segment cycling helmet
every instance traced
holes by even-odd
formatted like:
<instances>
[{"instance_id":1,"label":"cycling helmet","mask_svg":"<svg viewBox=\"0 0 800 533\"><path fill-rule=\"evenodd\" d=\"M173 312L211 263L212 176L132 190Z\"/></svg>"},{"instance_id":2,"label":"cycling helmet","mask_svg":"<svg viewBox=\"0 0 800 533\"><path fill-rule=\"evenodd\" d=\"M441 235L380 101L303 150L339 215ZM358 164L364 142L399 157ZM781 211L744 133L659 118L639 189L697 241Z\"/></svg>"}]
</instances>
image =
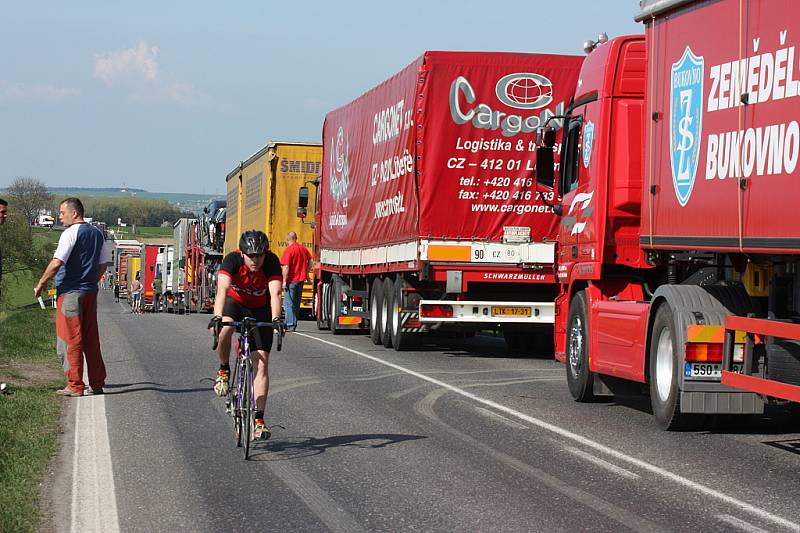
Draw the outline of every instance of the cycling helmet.
<instances>
[{"instance_id":1,"label":"cycling helmet","mask_svg":"<svg viewBox=\"0 0 800 533\"><path fill-rule=\"evenodd\" d=\"M256 230L248 230L241 235L239 243L239 248L243 254L250 256L257 255L263 255L269 247L269 240L264 232Z\"/></svg>"}]
</instances>

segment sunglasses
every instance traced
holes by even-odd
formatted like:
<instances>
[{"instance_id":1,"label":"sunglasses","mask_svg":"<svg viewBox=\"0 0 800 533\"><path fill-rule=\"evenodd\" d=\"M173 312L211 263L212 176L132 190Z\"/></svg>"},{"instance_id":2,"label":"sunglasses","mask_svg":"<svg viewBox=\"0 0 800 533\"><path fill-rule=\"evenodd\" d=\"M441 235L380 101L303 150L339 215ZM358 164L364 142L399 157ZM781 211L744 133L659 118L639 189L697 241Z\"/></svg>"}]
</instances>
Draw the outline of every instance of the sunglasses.
<instances>
[{"instance_id":1,"label":"sunglasses","mask_svg":"<svg viewBox=\"0 0 800 533\"><path fill-rule=\"evenodd\" d=\"M246 255L250 258L254 260L260 258L264 256L266 254L260 253L262 254L244 254Z\"/></svg>"}]
</instances>

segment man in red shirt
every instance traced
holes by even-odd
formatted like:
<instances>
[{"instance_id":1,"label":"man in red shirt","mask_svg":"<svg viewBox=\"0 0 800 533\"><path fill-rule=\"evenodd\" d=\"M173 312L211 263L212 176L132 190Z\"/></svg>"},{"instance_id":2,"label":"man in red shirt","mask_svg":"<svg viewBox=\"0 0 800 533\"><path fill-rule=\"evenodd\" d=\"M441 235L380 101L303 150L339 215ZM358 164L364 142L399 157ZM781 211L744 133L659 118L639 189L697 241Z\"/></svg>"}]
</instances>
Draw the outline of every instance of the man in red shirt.
<instances>
[{"instance_id":1,"label":"man in red shirt","mask_svg":"<svg viewBox=\"0 0 800 533\"><path fill-rule=\"evenodd\" d=\"M303 285L306 279L311 263L311 254L305 247L297 242L297 235L294 231L287 233L287 239L290 244L284 251L280 259L283 281L285 318L288 331L296 331Z\"/></svg>"},{"instance_id":2,"label":"man in red shirt","mask_svg":"<svg viewBox=\"0 0 800 533\"><path fill-rule=\"evenodd\" d=\"M217 273L217 289L214 307L214 315L208 326L213 335L218 322L239 322L246 316L255 318L259 323L280 320L281 310L280 296L282 275L278 257L269 250L269 240L263 232L249 229L241 235L238 249L225 256ZM258 439L267 439L272 434L263 419L269 387L268 358L273 342L273 330L267 327L257 329L254 336L255 356L255 371L253 387L256 403L254 436ZM234 328L229 326L221 328L217 353L221 365L213 388L218 397L227 395L229 388L230 366L229 362L231 342Z\"/></svg>"}]
</instances>

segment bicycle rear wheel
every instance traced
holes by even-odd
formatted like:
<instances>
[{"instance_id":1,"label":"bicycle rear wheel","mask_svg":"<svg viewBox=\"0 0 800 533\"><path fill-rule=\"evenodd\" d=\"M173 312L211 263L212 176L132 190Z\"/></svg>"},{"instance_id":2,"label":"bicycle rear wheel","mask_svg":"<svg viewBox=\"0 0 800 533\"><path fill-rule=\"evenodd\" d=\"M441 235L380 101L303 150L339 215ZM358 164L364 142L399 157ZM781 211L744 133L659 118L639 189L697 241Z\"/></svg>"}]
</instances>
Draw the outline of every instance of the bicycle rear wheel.
<instances>
[{"instance_id":1,"label":"bicycle rear wheel","mask_svg":"<svg viewBox=\"0 0 800 533\"><path fill-rule=\"evenodd\" d=\"M253 408L252 379L251 362L249 358L244 360L244 366L242 370L243 387L241 419L242 429L242 435L244 450L244 456L245 460L249 459L251 439L252 439L253 421L254 412Z\"/></svg>"}]
</instances>

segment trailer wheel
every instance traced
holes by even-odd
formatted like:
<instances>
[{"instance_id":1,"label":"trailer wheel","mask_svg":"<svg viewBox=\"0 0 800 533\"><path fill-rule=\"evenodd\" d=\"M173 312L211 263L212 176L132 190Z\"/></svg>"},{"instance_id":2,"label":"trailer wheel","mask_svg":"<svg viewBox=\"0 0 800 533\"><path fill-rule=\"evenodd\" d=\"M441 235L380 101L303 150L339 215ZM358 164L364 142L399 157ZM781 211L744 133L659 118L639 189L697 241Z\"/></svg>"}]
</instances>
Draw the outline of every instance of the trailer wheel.
<instances>
[{"instance_id":1,"label":"trailer wheel","mask_svg":"<svg viewBox=\"0 0 800 533\"><path fill-rule=\"evenodd\" d=\"M503 335L508 351L514 352L518 352L524 349L526 337L524 332L504 326L503 329Z\"/></svg>"},{"instance_id":2,"label":"trailer wheel","mask_svg":"<svg viewBox=\"0 0 800 533\"><path fill-rule=\"evenodd\" d=\"M384 296L382 279L376 278L372 284L370 295L370 338L374 345L382 345L381 332L382 308Z\"/></svg>"},{"instance_id":3,"label":"trailer wheel","mask_svg":"<svg viewBox=\"0 0 800 533\"><path fill-rule=\"evenodd\" d=\"M575 294L570 305L567 326L567 342L566 353L567 357L566 366L567 381L570 392L575 401L582 402L591 402L596 399L593 392L594 374L589 368L588 354L589 356L587 311L586 296L584 290Z\"/></svg>"},{"instance_id":4,"label":"trailer wheel","mask_svg":"<svg viewBox=\"0 0 800 533\"><path fill-rule=\"evenodd\" d=\"M682 429L686 424L688 417L680 412L680 392L679 388L681 365L681 359L677 345L673 312L669 303L665 302L657 310L651 331L649 360L651 404L656 423L661 429L668 430Z\"/></svg>"},{"instance_id":5,"label":"trailer wheel","mask_svg":"<svg viewBox=\"0 0 800 533\"><path fill-rule=\"evenodd\" d=\"M330 329L333 335L337 335L341 333L341 330L337 326L340 313L340 306L343 282L338 276L334 276L331 281L329 293L330 311L329 322L330 320Z\"/></svg>"},{"instance_id":6,"label":"trailer wheel","mask_svg":"<svg viewBox=\"0 0 800 533\"><path fill-rule=\"evenodd\" d=\"M328 315L330 308L328 302L330 290L330 285L327 283L323 283L319 285L319 292L316 296L317 300L316 302L317 306L316 319L318 331L319 330L329 329L330 323L328 320Z\"/></svg>"},{"instance_id":7,"label":"trailer wheel","mask_svg":"<svg viewBox=\"0 0 800 533\"><path fill-rule=\"evenodd\" d=\"M393 294L392 303L390 308L391 312L390 322L392 335L392 345L396 351L400 351L405 350L413 346L420 337L416 334L402 331L402 315L401 311L403 302L402 289L409 287L408 282L402 278L398 278L393 285Z\"/></svg>"},{"instance_id":8,"label":"trailer wheel","mask_svg":"<svg viewBox=\"0 0 800 533\"><path fill-rule=\"evenodd\" d=\"M780 339L766 345L767 363L767 378L789 384L800 386L800 341L787 339Z\"/></svg>"},{"instance_id":9,"label":"trailer wheel","mask_svg":"<svg viewBox=\"0 0 800 533\"><path fill-rule=\"evenodd\" d=\"M394 304L393 291L393 283L391 278L387 277L382 280L383 290L383 297L381 305L380 317L381 331L381 340L384 347L388 348L392 348L392 339L390 319L391 315L391 310Z\"/></svg>"}]
</instances>

